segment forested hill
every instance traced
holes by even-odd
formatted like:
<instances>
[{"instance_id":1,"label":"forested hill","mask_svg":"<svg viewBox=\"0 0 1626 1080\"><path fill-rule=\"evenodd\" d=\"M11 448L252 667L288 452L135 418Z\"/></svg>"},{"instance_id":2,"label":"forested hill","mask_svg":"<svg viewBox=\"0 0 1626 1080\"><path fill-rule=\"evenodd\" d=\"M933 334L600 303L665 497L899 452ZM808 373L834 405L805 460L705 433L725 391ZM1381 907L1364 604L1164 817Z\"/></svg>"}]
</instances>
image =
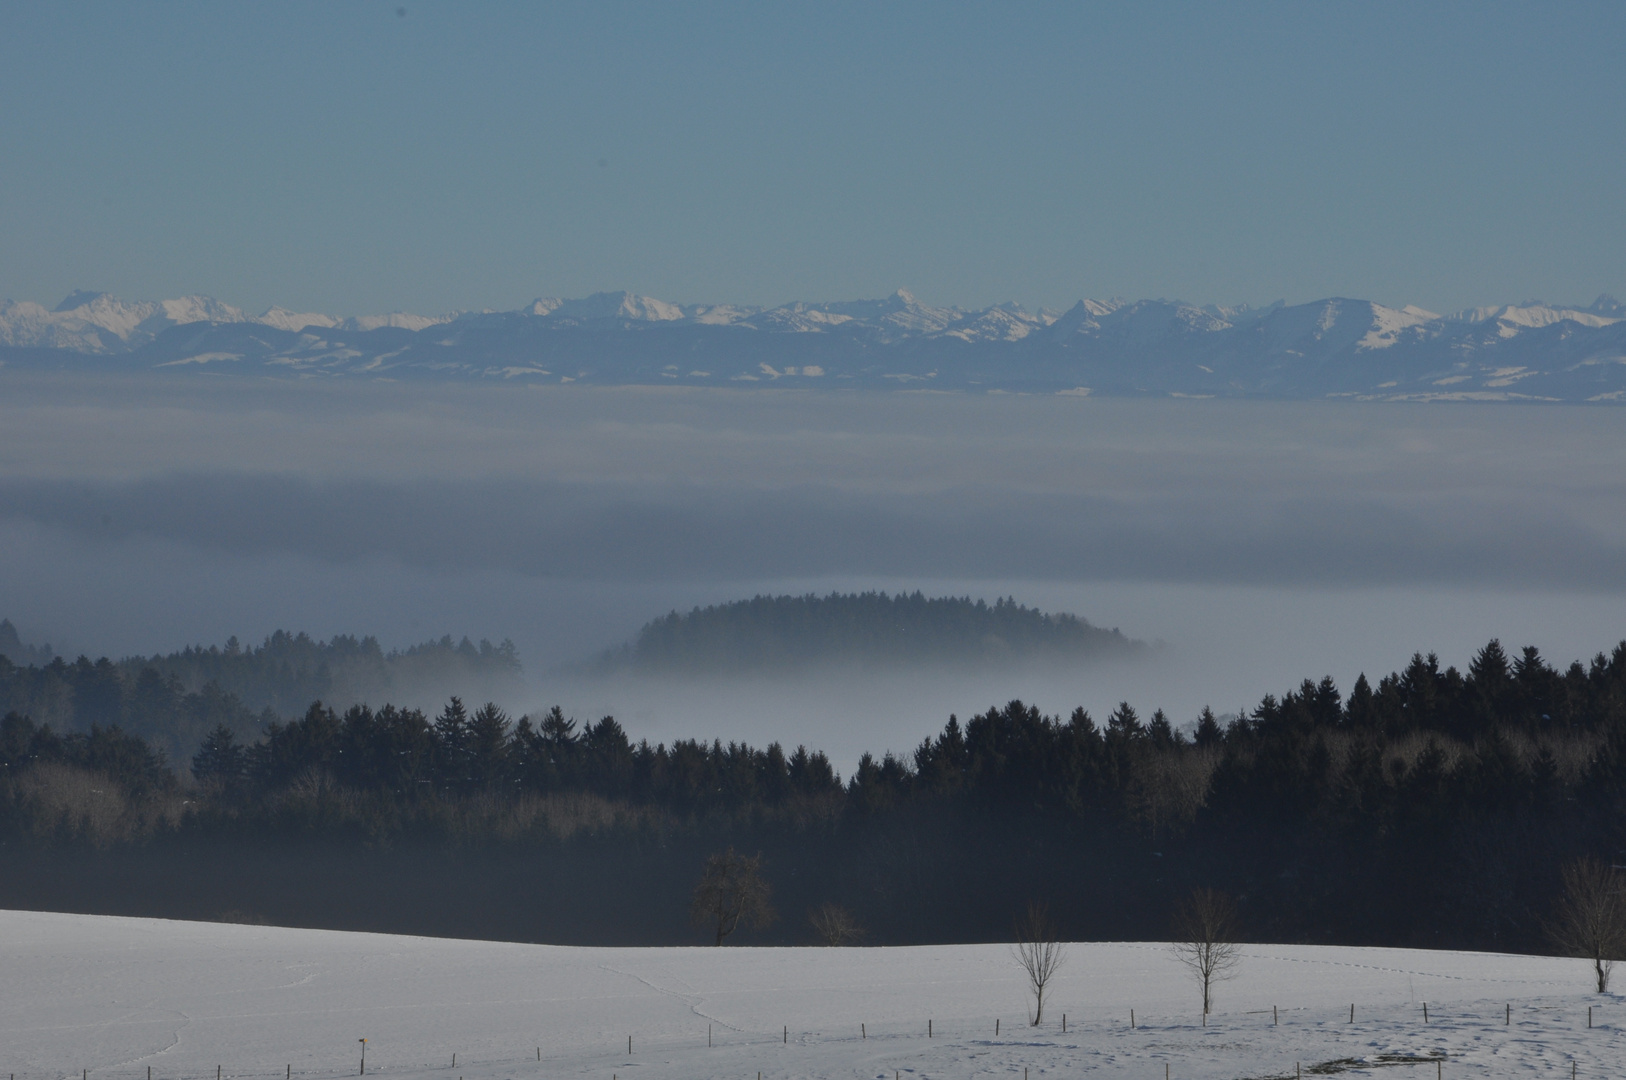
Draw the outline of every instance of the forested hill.
<instances>
[{"instance_id":1,"label":"forested hill","mask_svg":"<svg viewBox=\"0 0 1626 1080\"><path fill-rule=\"evenodd\" d=\"M1133 654L1147 648L1114 629L1099 628L1072 614L1048 614L1003 598L992 604L967 598L928 598L918 592L891 596L884 592L791 596L765 596L666 615L647 624L632 643L606 656L605 664L646 672L723 673L784 672L829 665L853 665L867 668L953 664L1002 664L1027 661L1070 662Z\"/></svg>"},{"instance_id":2,"label":"forested hill","mask_svg":"<svg viewBox=\"0 0 1626 1080\"><path fill-rule=\"evenodd\" d=\"M503 697L517 689L522 668L512 643L455 641L450 635L404 649L385 651L376 638L337 635L327 641L278 630L257 646L243 647L234 636L222 646L191 646L173 653L100 660L52 658L49 647L0 649L0 714L15 710L63 732L87 732L94 726L118 728L145 737L180 761L188 758L205 733L222 724L244 739L256 738L268 722L304 714L311 701L319 699L343 705L361 701L435 699L454 693Z\"/></svg>"},{"instance_id":3,"label":"forested hill","mask_svg":"<svg viewBox=\"0 0 1626 1080\"><path fill-rule=\"evenodd\" d=\"M312 700L344 701L410 697L421 687L439 691L432 696L445 697L442 688L467 680L504 684L489 689L510 691L523 670L514 645L508 639L496 645L483 638L477 646L466 636L456 643L450 635L402 649L385 651L374 636L337 635L324 642L305 634L276 631L259 646L243 647L234 636L224 646L192 647L168 654L120 661L126 671L149 667L178 680L189 690L197 690L212 682L253 709L270 708L281 715L300 715Z\"/></svg>"}]
</instances>

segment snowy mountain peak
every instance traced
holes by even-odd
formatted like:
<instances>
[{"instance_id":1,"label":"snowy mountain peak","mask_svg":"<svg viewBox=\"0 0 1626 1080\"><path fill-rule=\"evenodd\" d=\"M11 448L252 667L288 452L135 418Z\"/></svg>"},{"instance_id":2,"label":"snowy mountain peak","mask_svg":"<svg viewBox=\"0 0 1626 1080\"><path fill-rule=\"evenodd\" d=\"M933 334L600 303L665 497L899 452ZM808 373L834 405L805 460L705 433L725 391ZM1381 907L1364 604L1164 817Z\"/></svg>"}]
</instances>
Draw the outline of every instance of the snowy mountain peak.
<instances>
[{"instance_id":1,"label":"snowy mountain peak","mask_svg":"<svg viewBox=\"0 0 1626 1080\"><path fill-rule=\"evenodd\" d=\"M62 313L72 311L82 307L87 307L99 300L116 302L109 294L84 290L76 290L71 293L52 310L56 313Z\"/></svg>"},{"instance_id":2,"label":"snowy mountain peak","mask_svg":"<svg viewBox=\"0 0 1626 1080\"><path fill-rule=\"evenodd\" d=\"M1588 327L1602 327L1621 320L1622 314L1604 315L1588 310L1555 307L1538 302L1528 302L1521 304L1465 309L1446 317L1452 321L1470 323L1495 322L1499 327L1498 332L1503 336L1511 336L1522 330L1542 327L1565 321L1572 321ZM1601 296L1600 301L1613 300Z\"/></svg>"},{"instance_id":3,"label":"snowy mountain peak","mask_svg":"<svg viewBox=\"0 0 1626 1080\"><path fill-rule=\"evenodd\" d=\"M660 300L623 291L597 293L583 299L562 301L547 316L561 322L595 322L607 320L621 320L651 322L681 321L685 315L679 306Z\"/></svg>"},{"instance_id":4,"label":"snowy mountain peak","mask_svg":"<svg viewBox=\"0 0 1626 1080\"><path fill-rule=\"evenodd\" d=\"M1594 302L1585 309L1588 313L1598 315L1615 318L1626 318L1626 305L1617 300L1609 294L1600 294Z\"/></svg>"},{"instance_id":5,"label":"snowy mountain peak","mask_svg":"<svg viewBox=\"0 0 1626 1080\"><path fill-rule=\"evenodd\" d=\"M338 329L368 331L385 328L403 329L415 332L451 322L459 316L452 314L430 317L402 312L394 312L389 314L353 317L348 318L337 324Z\"/></svg>"},{"instance_id":6,"label":"snowy mountain peak","mask_svg":"<svg viewBox=\"0 0 1626 1080\"><path fill-rule=\"evenodd\" d=\"M252 320L282 330L297 332L312 326L323 328L333 328L340 325L340 321L332 316L319 313L296 313L278 306L274 306Z\"/></svg>"},{"instance_id":7,"label":"snowy mountain peak","mask_svg":"<svg viewBox=\"0 0 1626 1080\"><path fill-rule=\"evenodd\" d=\"M248 321L244 311L206 296L190 295L176 299L161 301L158 305L165 319L172 324L181 325L198 322L237 322Z\"/></svg>"}]
</instances>

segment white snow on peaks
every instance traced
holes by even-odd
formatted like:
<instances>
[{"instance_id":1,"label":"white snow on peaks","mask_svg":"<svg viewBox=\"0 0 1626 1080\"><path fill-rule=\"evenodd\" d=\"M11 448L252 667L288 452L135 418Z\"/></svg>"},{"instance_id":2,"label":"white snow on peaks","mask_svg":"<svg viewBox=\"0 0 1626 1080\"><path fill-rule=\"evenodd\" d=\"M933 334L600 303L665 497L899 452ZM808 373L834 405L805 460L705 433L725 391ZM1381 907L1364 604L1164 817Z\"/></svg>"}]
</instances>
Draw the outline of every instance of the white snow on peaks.
<instances>
[{"instance_id":1,"label":"white snow on peaks","mask_svg":"<svg viewBox=\"0 0 1626 1080\"><path fill-rule=\"evenodd\" d=\"M1621 318L1588 311L1555 307L1539 303L1465 309L1447 317L1450 321L1468 323L1497 322L1499 336L1510 337L1525 329L1542 327L1565 321L1572 321L1584 326L1597 328L1620 322ZM1600 297L1600 303L1594 303L1594 308L1601 307L1605 297Z\"/></svg>"},{"instance_id":2,"label":"white snow on peaks","mask_svg":"<svg viewBox=\"0 0 1626 1080\"><path fill-rule=\"evenodd\" d=\"M1049 324L1040 316L1032 314L1013 302L993 307L979 314L975 312L945 332L945 336L957 337L969 342L984 341L1014 341L1021 340L1037 330L1043 329Z\"/></svg>"},{"instance_id":3,"label":"white snow on peaks","mask_svg":"<svg viewBox=\"0 0 1626 1080\"><path fill-rule=\"evenodd\" d=\"M1148 342L1173 334L1180 336L1228 329L1231 324L1213 313L1179 301L1145 300L1134 302L1085 300L1078 303L1052 326L1050 332L1059 339L1076 336L1107 337L1128 342Z\"/></svg>"},{"instance_id":4,"label":"white snow on peaks","mask_svg":"<svg viewBox=\"0 0 1626 1080\"><path fill-rule=\"evenodd\" d=\"M290 311L279 306L274 306L253 320L261 324L292 332L298 332L310 326L329 328L337 326L340 322L332 316L318 313L298 313Z\"/></svg>"},{"instance_id":5,"label":"white snow on peaks","mask_svg":"<svg viewBox=\"0 0 1626 1080\"><path fill-rule=\"evenodd\" d=\"M768 310L752 316L745 324L758 328L782 332L820 332L854 321L852 316L832 313L823 309L800 303L793 303Z\"/></svg>"},{"instance_id":6,"label":"white snow on peaks","mask_svg":"<svg viewBox=\"0 0 1626 1080\"><path fill-rule=\"evenodd\" d=\"M387 327L405 329L414 332L450 322L457 317L453 314L430 317L401 312L394 312L389 314L353 317L331 324L318 324L314 323L306 325L333 325L340 329L368 331Z\"/></svg>"},{"instance_id":7,"label":"white snow on peaks","mask_svg":"<svg viewBox=\"0 0 1626 1080\"><path fill-rule=\"evenodd\" d=\"M213 322L226 323L250 321L240 309L208 297L193 295L171 300L160 301L158 305L166 321L173 325L178 325L202 322Z\"/></svg>"},{"instance_id":8,"label":"white snow on peaks","mask_svg":"<svg viewBox=\"0 0 1626 1080\"><path fill-rule=\"evenodd\" d=\"M928 305L903 288L883 298L829 302L791 302L768 308L727 304L678 304L625 291L599 293L576 299L540 298L516 310L427 316L403 312L346 317L274 306L257 316L207 296L192 295L155 302L126 302L104 293L74 292L53 310L32 302L0 302L0 346L41 347L102 356L142 349L171 327L246 324L297 335L311 329L341 335L389 329L414 333L453 324L443 346L465 345L456 329L475 318L482 327L523 319L534 333L581 326L607 331L680 325L780 333L818 333L857 337L876 344L952 338L968 344L994 346L1040 336L1066 348L1082 347L1098 358L1117 348L1138 356L1164 355L1170 347L1188 351L1214 368L1238 349L1274 351L1284 358L1361 353L1407 346L1393 355L1410 355L1414 347L1434 350L1447 362L1459 349L1479 350L1540 328L1561 325L1577 332L1602 330L1626 321L1626 306L1605 295L1584 308L1535 302L1468 309L1445 317L1414 306L1394 308L1364 300L1332 298L1296 305L1197 306L1175 300L1082 299L1064 313L1032 313L1013 302L978 310ZM400 344L336 339L337 345L367 352ZM177 351L160 345L165 361L177 359L186 345L177 341ZM1618 344L1604 344L1605 356L1618 356ZM1544 361L1530 355L1527 366L1542 370ZM279 352L286 342L265 346Z\"/></svg>"},{"instance_id":9,"label":"white snow on peaks","mask_svg":"<svg viewBox=\"0 0 1626 1080\"><path fill-rule=\"evenodd\" d=\"M668 322L684 320L685 315L680 306L656 299L627 292L601 292L579 300L540 300L532 305L533 312L561 323L582 323L609 320ZM541 309L552 305L545 313Z\"/></svg>"},{"instance_id":10,"label":"white snow on peaks","mask_svg":"<svg viewBox=\"0 0 1626 1080\"><path fill-rule=\"evenodd\" d=\"M882 331L884 336L892 338L915 334L928 335L942 332L965 317L966 313L956 308L937 308L922 304L908 290L900 289L883 299L845 301L816 304L798 304L775 310L793 309L797 315L806 316L816 312L830 317L829 323L849 320L866 323ZM816 324L819 320L815 317L809 321Z\"/></svg>"},{"instance_id":11,"label":"white snow on peaks","mask_svg":"<svg viewBox=\"0 0 1626 1080\"><path fill-rule=\"evenodd\" d=\"M1373 314L1372 327L1357 344L1358 349L1368 350L1386 348L1394 345L1404 331L1410 328L1439 319L1438 315L1410 305L1398 310L1373 303L1371 307Z\"/></svg>"},{"instance_id":12,"label":"white snow on peaks","mask_svg":"<svg viewBox=\"0 0 1626 1080\"><path fill-rule=\"evenodd\" d=\"M1121 299L1102 300L1082 299L1051 323L1051 332L1058 340L1079 332L1092 332L1100 329L1100 320L1127 303Z\"/></svg>"},{"instance_id":13,"label":"white snow on peaks","mask_svg":"<svg viewBox=\"0 0 1626 1080\"><path fill-rule=\"evenodd\" d=\"M206 298L193 296L161 302L126 303L107 294L78 291L68 297L51 312L34 303L0 304L0 342L11 345L65 348L88 353L107 353L141 345L172 325L201 321L242 321L242 311Z\"/></svg>"},{"instance_id":14,"label":"white snow on peaks","mask_svg":"<svg viewBox=\"0 0 1626 1080\"><path fill-rule=\"evenodd\" d=\"M324 313L294 312L276 305L259 315L250 315L238 308L206 296L194 295L154 302L128 303L105 293L77 291L51 311L34 302L0 303L0 345L53 347L102 354L138 348L171 327L180 325L249 323L297 333L309 327L366 331L388 326L416 331L451 321L452 315L429 317L405 313L357 317L344 319Z\"/></svg>"},{"instance_id":15,"label":"white snow on peaks","mask_svg":"<svg viewBox=\"0 0 1626 1080\"><path fill-rule=\"evenodd\" d=\"M64 348L87 353L98 353L108 351L97 328L79 321L71 323L37 303L29 301L17 302L8 301L0 305L0 345Z\"/></svg>"},{"instance_id":16,"label":"white snow on peaks","mask_svg":"<svg viewBox=\"0 0 1626 1080\"><path fill-rule=\"evenodd\" d=\"M742 321L757 313L761 309L726 305L685 305L682 310L689 321L706 325L731 325Z\"/></svg>"}]
</instances>

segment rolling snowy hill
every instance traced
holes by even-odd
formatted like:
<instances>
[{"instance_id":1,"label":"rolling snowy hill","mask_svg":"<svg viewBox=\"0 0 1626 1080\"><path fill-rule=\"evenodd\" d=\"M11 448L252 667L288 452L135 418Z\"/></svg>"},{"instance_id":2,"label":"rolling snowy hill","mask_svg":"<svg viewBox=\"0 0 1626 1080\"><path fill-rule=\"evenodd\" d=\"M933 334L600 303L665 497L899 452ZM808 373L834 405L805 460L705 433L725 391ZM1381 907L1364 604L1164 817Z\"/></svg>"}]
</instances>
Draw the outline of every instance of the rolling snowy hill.
<instances>
[{"instance_id":1,"label":"rolling snowy hill","mask_svg":"<svg viewBox=\"0 0 1626 1080\"><path fill-rule=\"evenodd\" d=\"M1626 1056L1626 1002L1587 992L1586 962L1535 957L1381 949L1246 945L1238 978L1220 985L1215 1014L1202 1027L1192 983L1161 944L1073 944L1054 986L1043 1026L1027 1026L1025 984L1006 947L594 949L10 911L0 915L0 1069L23 1080L64 1080L77 1074L113 1080L179 1080L297 1076L307 1080L357 1075L363 1038L369 1075L479 1080L568 1077L682 1079L707 1077L927 1078L1101 1076L1195 1078L1294 1076L1296 1064L1324 1075L1410 1061L1402 1076L1495 1077L1616 1075Z\"/></svg>"},{"instance_id":2,"label":"rolling snowy hill","mask_svg":"<svg viewBox=\"0 0 1626 1080\"><path fill-rule=\"evenodd\" d=\"M273 308L257 316L205 297L130 304L102 294L75 293L51 311L35 303L0 303L0 363L14 370L206 372L212 374L564 383L843 387L1230 397L1611 402L1626 400L1626 306L1605 296L1584 307L1534 303L1472 309L1448 315L1339 298L1292 306L1201 308L1174 301L1081 300L1066 312L1029 312L1012 303L977 311L932 307L901 290L884 299L757 308L725 305L681 305L627 293L603 293L571 301L545 297L515 311L420 316L402 313L347 318Z\"/></svg>"}]
</instances>

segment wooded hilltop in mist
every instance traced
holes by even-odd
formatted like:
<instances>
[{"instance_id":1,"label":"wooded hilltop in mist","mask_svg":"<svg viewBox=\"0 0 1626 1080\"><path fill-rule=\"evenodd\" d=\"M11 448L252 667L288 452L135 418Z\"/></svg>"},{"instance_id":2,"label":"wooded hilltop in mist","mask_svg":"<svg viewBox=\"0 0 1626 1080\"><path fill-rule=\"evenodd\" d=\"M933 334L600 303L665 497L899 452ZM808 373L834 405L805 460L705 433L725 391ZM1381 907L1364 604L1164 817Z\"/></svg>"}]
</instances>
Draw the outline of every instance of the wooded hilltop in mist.
<instances>
[{"instance_id":1,"label":"wooded hilltop in mist","mask_svg":"<svg viewBox=\"0 0 1626 1080\"><path fill-rule=\"evenodd\" d=\"M1115 629L1102 629L1071 613L1048 614L1004 597L992 604L968 598L928 598L918 591L911 594L878 592L766 596L672 613L645 624L633 642L600 658L599 667L644 672L707 674L782 673L829 665L875 668L953 664L987 666L1034 662L1080 662L1133 655L1148 648Z\"/></svg>"}]
</instances>

